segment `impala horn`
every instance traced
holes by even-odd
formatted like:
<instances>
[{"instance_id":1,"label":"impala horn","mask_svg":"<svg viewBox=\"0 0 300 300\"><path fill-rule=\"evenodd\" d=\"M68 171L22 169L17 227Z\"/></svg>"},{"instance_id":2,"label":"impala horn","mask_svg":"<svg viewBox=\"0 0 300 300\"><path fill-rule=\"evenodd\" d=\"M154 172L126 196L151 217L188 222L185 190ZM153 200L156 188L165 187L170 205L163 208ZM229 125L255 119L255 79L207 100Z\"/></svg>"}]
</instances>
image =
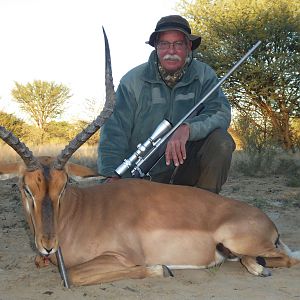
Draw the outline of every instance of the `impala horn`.
<instances>
[{"instance_id":1,"label":"impala horn","mask_svg":"<svg viewBox=\"0 0 300 300\"><path fill-rule=\"evenodd\" d=\"M4 126L0 126L0 138L5 142L17 152L24 162L26 166L28 171L32 171L36 170L40 167L40 163L38 161L33 155L32 153L27 146L18 139L12 132L7 130Z\"/></svg>"},{"instance_id":2,"label":"impala horn","mask_svg":"<svg viewBox=\"0 0 300 300\"><path fill-rule=\"evenodd\" d=\"M112 73L110 52L108 40L105 31L102 26L104 36L105 46L105 77L106 95L106 99L103 110L98 117L72 140L61 152L53 163L53 167L58 170L62 170L67 162L77 149L87 141L105 122L110 116L112 114L115 102L115 93L114 89Z\"/></svg>"}]
</instances>

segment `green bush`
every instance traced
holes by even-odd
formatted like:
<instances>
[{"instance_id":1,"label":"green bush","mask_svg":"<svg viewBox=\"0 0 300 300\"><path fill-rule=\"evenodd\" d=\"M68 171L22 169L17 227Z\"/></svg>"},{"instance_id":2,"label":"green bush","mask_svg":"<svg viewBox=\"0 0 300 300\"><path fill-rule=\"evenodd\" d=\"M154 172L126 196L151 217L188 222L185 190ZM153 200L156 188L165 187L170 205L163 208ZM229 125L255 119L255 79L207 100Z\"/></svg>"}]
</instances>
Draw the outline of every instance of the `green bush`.
<instances>
[{"instance_id":1,"label":"green bush","mask_svg":"<svg viewBox=\"0 0 300 300\"><path fill-rule=\"evenodd\" d=\"M231 171L232 172L249 176L253 176L260 177L269 175L275 173L276 166L275 165L275 158L276 152L274 151L248 152L250 151L236 151L232 162Z\"/></svg>"},{"instance_id":2,"label":"green bush","mask_svg":"<svg viewBox=\"0 0 300 300\"><path fill-rule=\"evenodd\" d=\"M235 117L232 123L232 128L239 139L240 147L251 155L258 152L259 153L274 151L274 149L278 148L278 144L275 139L272 130L272 128L268 122L262 118L258 117L254 118L253 116L247 115L243 115L239 114L239 115Z\"/></svg>"},{"instance_id":3,"label":"green bush","mask_svg":"<svg viewBox=\"0 0 300 300\"><path fill-rule=\"evenodd\" d=\"M279 158L278 159L278 163L279 161L276 171L276 173L286 175L287 179L287 186L294 187L300 187L300 160L298 159L294 159L290 157L281 157Z\"/></svg>"},{"instance_id":4,"label":"green bush","mask_svg":"<svg viewBox=\"0 0 300 300\"><path fill-rule=\"evenodd\" d=\"M24 128L27 126L25 122L20 119L16 117L12 114L10 114L3 112L0 111L0 125L5 127L6 129L11 131L17 136L22 136L24 133Z\"/></svg>"},{"instance_id":5,"label":"green bush","mask_svg":"<svg viewBox=\"0 0 300 300\"><path fill-rule=\"evenodd\" d=\"M291 154L285 153L281 150L272 150L257 152L241 151L243 150L234 152L231 169L231 174L240 174L253 177L261 177L273 175L284 175L287 181L286 182L287 186L296 187L300 187L300 160L299 153Z\"/></svg>"}]
</instances>

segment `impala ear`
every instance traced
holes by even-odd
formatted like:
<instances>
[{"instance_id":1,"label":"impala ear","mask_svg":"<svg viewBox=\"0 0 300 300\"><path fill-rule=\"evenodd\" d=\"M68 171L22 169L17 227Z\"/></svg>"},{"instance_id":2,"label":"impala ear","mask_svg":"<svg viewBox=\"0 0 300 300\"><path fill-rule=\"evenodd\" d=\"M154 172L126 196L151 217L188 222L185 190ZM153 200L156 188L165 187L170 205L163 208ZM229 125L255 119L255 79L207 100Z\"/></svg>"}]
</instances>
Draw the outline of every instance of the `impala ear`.
<instances>
[{"instance_id":1,"label":"impala ear","mask_svg":"<svg viewBox=\"0 0 300 300\"><path fill-rule=\"evenodd\" d=\"M92 177L99 176L99 174L97 174L97 172L87 167L77 164L71 163L67 163L66 167L65 169L69 176L74 177Z\"/></svg>"},{"instance_id":2,"label":"impala ear","mask_svg":"<svg viewBox=\"0 0 300 300\"><path fill-rule=\"evenodd\" d=\"M16 163L0 163L0 180L4 180L16 177L19 177L24 170L24 163L22 162L18 162Z\"/></svg>"}]
</instances>

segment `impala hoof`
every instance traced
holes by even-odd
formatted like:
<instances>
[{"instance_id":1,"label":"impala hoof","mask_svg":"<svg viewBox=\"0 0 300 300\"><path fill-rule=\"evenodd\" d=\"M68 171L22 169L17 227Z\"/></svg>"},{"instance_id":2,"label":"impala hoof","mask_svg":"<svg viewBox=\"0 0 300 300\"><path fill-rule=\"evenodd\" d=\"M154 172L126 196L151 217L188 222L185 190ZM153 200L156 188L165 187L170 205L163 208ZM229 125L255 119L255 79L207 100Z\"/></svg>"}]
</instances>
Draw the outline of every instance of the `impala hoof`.
<instances>
[{"instance_id":1,"label":"impala hoof","mask_svg":"<svg viewBox=\"0 0 300 300\"><path fill-rule=\"evenodd\" d=\"M262 272L261 272L260 276L265 277L271 276L272 275L271 271L267 268L263 268Z\"/></svg>"},{"instance_id":2,"label":"impala hoof","mask_svg":"<svg viewBox=\"0 0 300 300\"><path fill-rule=\"evenodd\" d=\"M172 271L165 265L162 265L163 271L163 276L166 277L174 277L174 275Z\"/></svg>"}]
</instances>

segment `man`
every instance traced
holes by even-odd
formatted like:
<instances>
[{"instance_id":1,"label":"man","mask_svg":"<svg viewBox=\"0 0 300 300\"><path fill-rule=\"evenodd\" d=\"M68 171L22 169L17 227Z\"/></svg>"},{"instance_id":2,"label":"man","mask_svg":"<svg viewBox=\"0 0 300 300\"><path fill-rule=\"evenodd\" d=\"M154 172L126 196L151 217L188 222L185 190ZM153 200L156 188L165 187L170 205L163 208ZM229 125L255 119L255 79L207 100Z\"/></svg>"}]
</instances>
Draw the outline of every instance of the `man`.
<instances>
[{"instance_id":1,"label":"man","mask_svg":"<svg viewBox=\"0 0 300 300\"><path fill-rule=\"evenodd\" d=\"M218 82L215 72L207 65L192 58L192 52L200 45L201 36L192 35L188 21L177 14L161 18L158 22L155 30L150 36L148 44L155 48L149 58L148 62L137 67L128 72L121 80L116 93L116 103L113 115L102 128L100 138L98 163L99 173L107 177L106 183L121 179L113 172L125 159L129 157L136 151L136 145L147 140L161 121L166 118L174 125L211 90ZM231 112L230 105L220 88L212 94L203 104L203 108L199 114L188 119L176 130L169 140L165 152L165 156L151 171L151 180L159 182L196 186L219 194L222 186L226 181L235 145L233 140L227 131L231 118ZM129 178L130 172L124 176Z\"/></svg>"}]
</instances>

